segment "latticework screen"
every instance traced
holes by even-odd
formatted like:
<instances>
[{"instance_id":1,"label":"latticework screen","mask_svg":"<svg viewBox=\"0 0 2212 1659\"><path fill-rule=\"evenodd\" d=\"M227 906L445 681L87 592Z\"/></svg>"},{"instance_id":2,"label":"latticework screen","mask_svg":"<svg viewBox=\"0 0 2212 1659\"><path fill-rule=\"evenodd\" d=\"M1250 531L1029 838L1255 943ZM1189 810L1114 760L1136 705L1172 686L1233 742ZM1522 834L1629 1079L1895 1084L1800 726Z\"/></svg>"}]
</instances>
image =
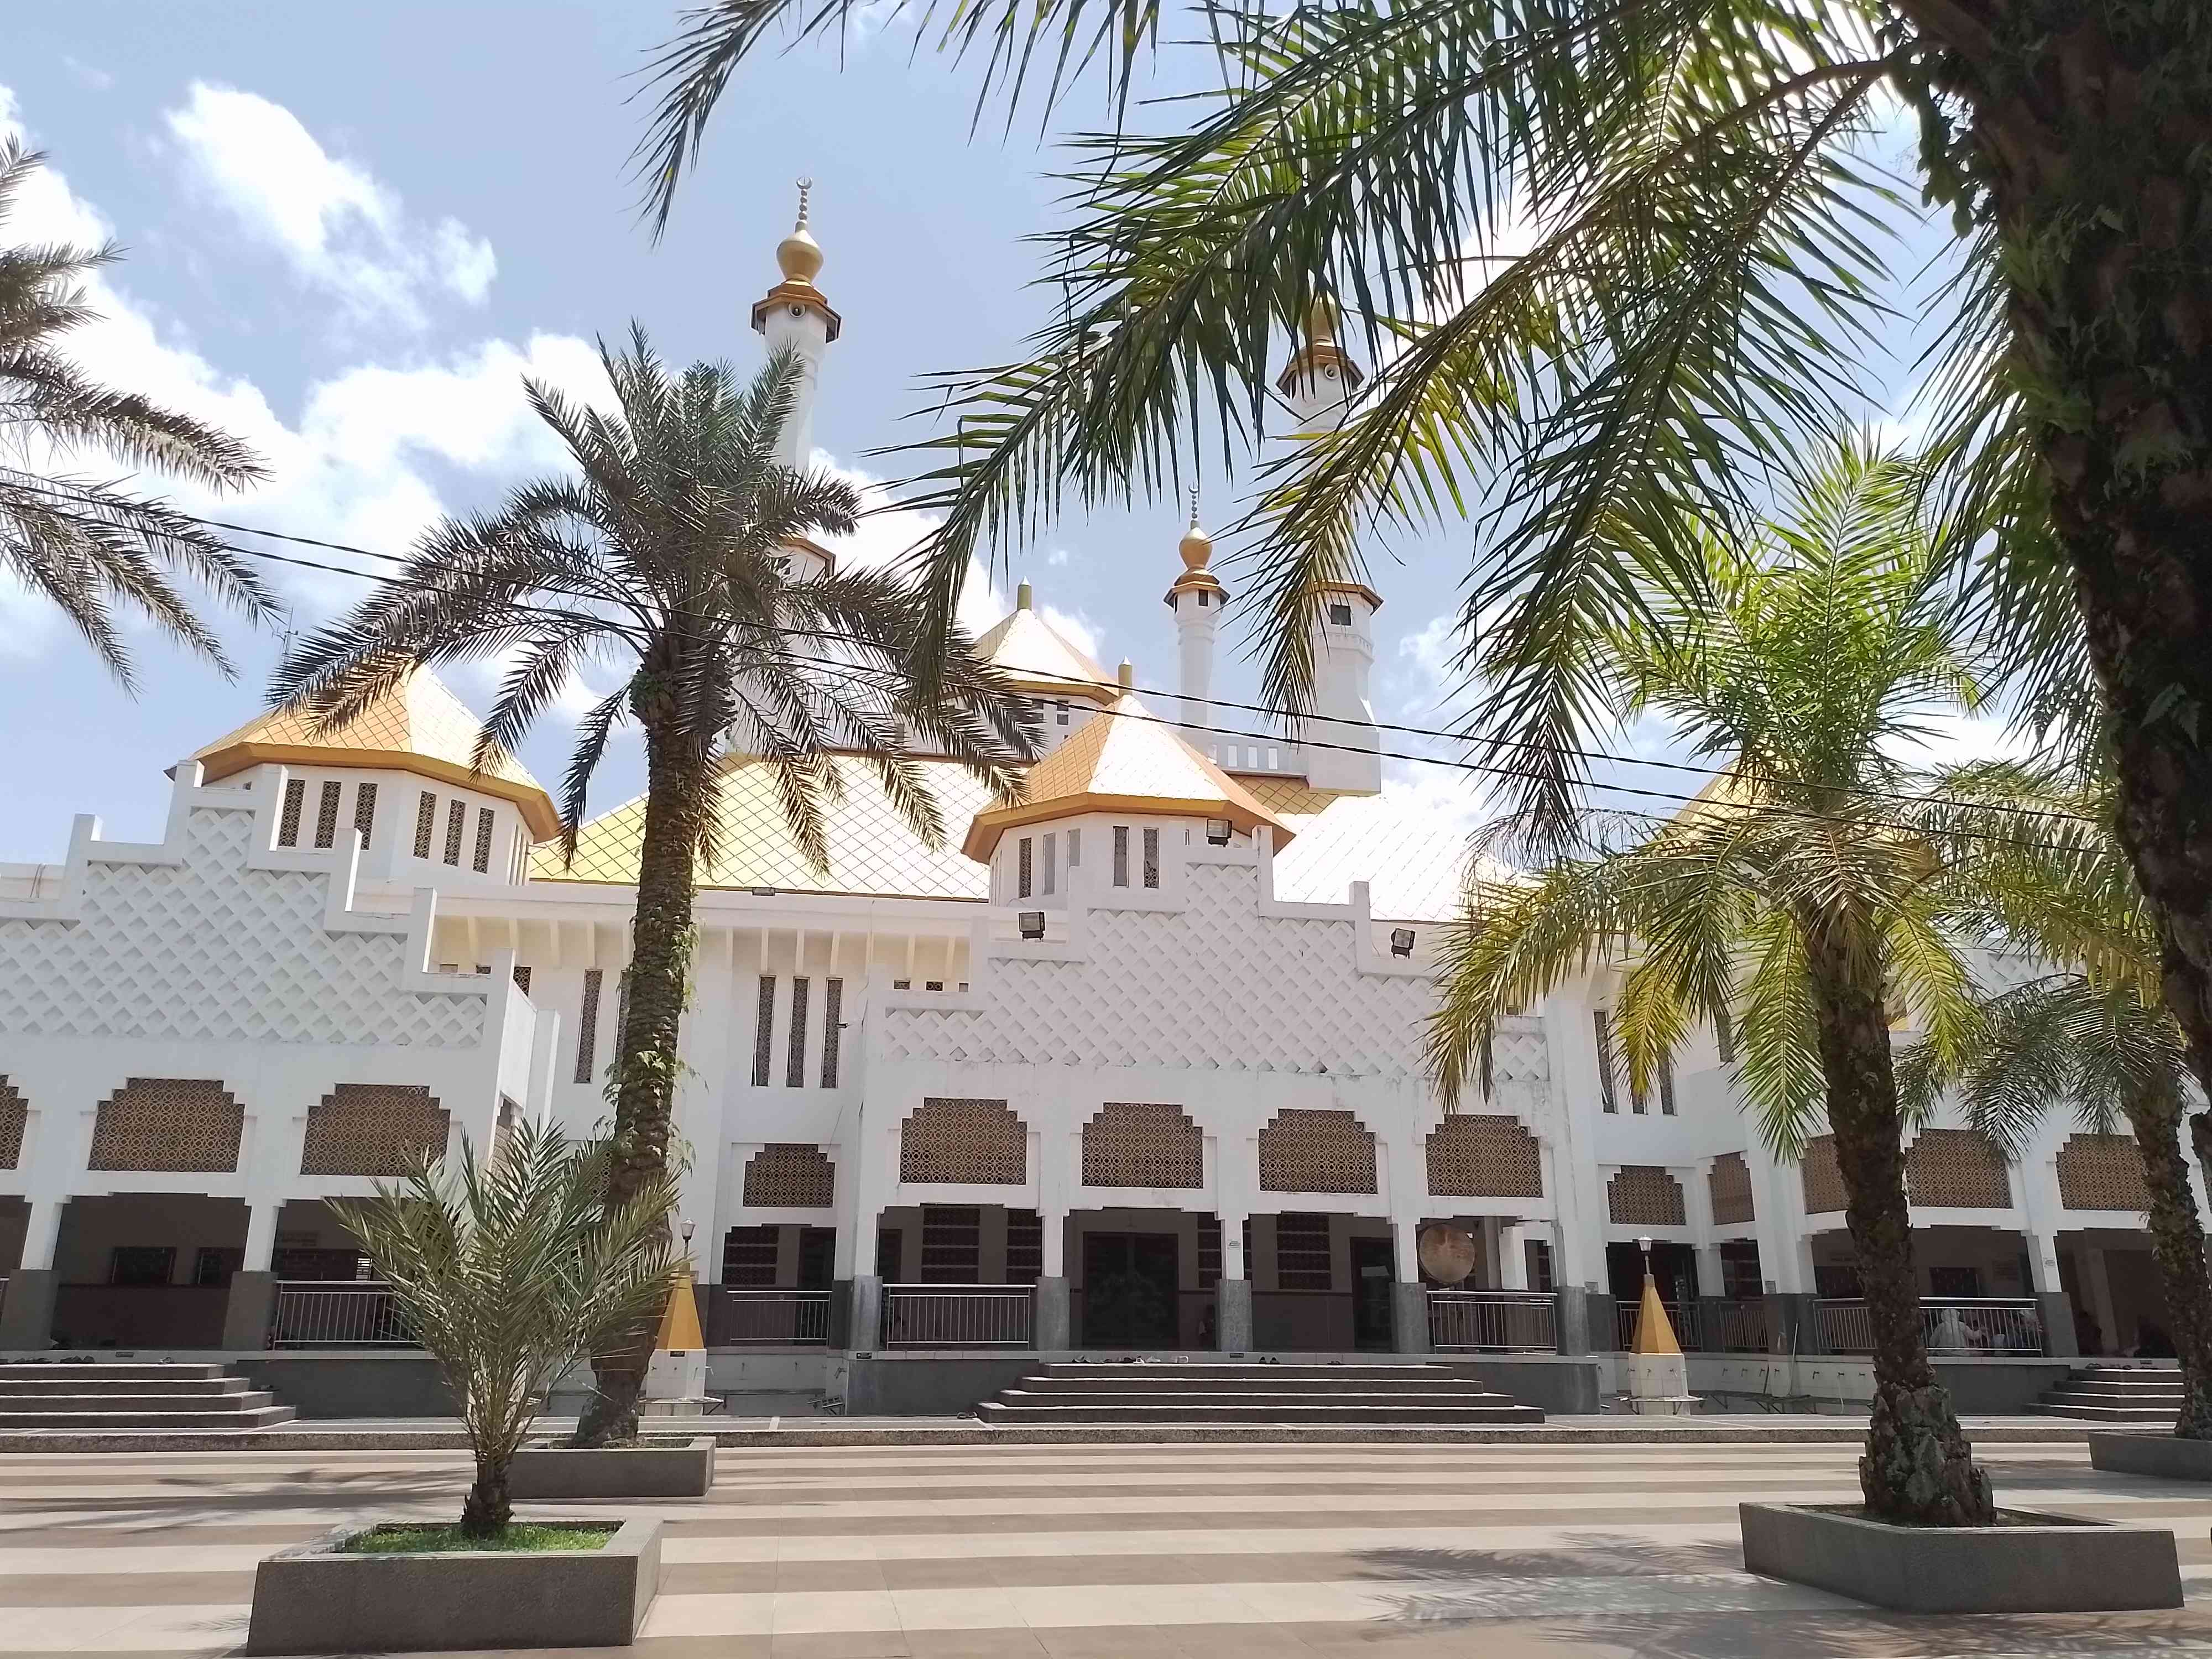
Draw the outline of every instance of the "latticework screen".
<instances>
[{"instance_id":1,"label":"latticework screen","mask_svg":"<svg viewBox=\"0 0 2212 1659\"><path fill-rule=\"evenodd\" d=\"M1814 1137L1806 1145L1800 1167L1805 1207L1808 1213L1832 1212L1845 1210L1848 1200L1838 1164L1834 1138L1832 1134Z\"/></svg>"},{"instance_id":2,"label":"latticework screen","mask_svg":"<svg viewBox=\"0 0 2212 1659\"><path fill-rule=\"evenodd\" d=\"M1270 1192L1376 1193L1377 1165L1374 1136L1361 1125L1352 1110L1337 1109L1285 1109L1258 1132L1257 1150L1261 1189Z\"/></svg>"},{"instance_id":3,"label":"latticework screen","mask_svg":"<svg viewBox=\"0 0 2212 1659\"><path fill-rule=\"evenodd\" d=\"M1615 1225L1686 1226L1685 1195L1680 1183L1666 1169L1657 1166L1623 1166L1607 1183L1608 1215Z\"/></svg>"},{"instance_id":4,"label":"latticework screen","mask_svg":"<svg viewBox=\"0 0 2212 1659\"><path fill-rule=\"evenodd\" d=\"M1741 1154L1731 1152L1717 1155L1708 1176L1714 1223L1720 1225L1746 1224L1754 1221L1754 1206L1752 1182L1747 1164Z\"/></svg>"},{"instance_id":5,"label":"latticework screen","mask_svg":"<svg viewBox=\"0 0 2212 1659\"><path fill-rule=\"evenodd\" d=\"M1182 1107L1166 1103L1108 1103L1082 1127L1081 1154L1083 1180L1085 1186L1176 1188L1197 1188L1203 1185L1203 1135Z\"/></svg>"},{"instance_id":6,"label":"latticework screen","mask_svg":"<svg viewBox=\"0 0 2212 1659\"><path fill-rule=\"evenodd\" d=\"M0 1076L0 1168L14 1169L19 1166L27 1120L27 1103L5 1076Z\"/></svg>"},{"instance_id":7,"label":"latticework screen","mask_svg":"<svg viewBox=\"0 0 2212 1659\"><path fill-rule=\"evenodd\" d=\"M801 1143L770 1143L746 1161L743 1181L743 1203L750 1207L830 1208L834 1201L835 1165L818 1146Z\"/></svg>"},{"instance_id":8,"label":"latticework screen","mask_svg":"<svg viewBox=\"0 0 2212 1659\"><path fill-rule=\"evenodd\" d=\"M88 1166L94 1170L182 1172L229 1172L237 1170L245 1110L218 1079L133 1079L99 1106Z\"/></svg>"},{"instance_id":9,"label":"latticework screen","mask_svg":"<svg viewBox=\"0 0 2212 1659\"><path fill-rule=\"evenodd\" d=\"M2008 1207L2011 1203L2008 1178L2002 1154L1990 1137L1972 1130L1923 1129L1905 1152L1906 1179L1911 1203L1942 1207Z\"/></svg>"},{"instance_id":10,"label":"latticework screen","mask_svg":"<svg viewBox=\"0 0 2212 1659\"><path fill-rule=\"evenodd\" d=\"M902 1182L917 1183L1022 1184L1026 1181L1026 1127L1004 1100L928 1097L902 1126L900 1163Z\"/></svg>"},{"instance_id":11,"label":"latticework screen","mask_svg":"<svg viewBox=\"0 0 2212 1659\"><path fill-rule=\"evenodd\" d=\"M2147 1212L2150 1201L2139 1146L2130 1135L2078 1133L2069 1138L2057 1155L2057 1173L2063 1208Z\"/></svg>"},{"instance_id":12,"label":"latticework screen","mask_svg":"<svg viewBox=\"0 0 2212 1659\"><path fill-rule=\"evenodd\" d=\"M1535 1137L1515 1117L1498 1114L1448 1114L1426 1141L1427 1188L1431 1194L1460 1196L1540 1197L1543 1194L1540 1146Z\"/></svg>"},{"instance_id":13,"label":"latticework screen","mask_svg":"<svg viewBox=\"0 0 2212 1659\"><path fill-rule=\"evenodd\" d=\"M339 1084L308 1111L301 1170L304 1175L392 1176L404 1174L427 1158L441 1155L447 1145L450 1118L424 1085Z\"/></svg>"}]
</instances>

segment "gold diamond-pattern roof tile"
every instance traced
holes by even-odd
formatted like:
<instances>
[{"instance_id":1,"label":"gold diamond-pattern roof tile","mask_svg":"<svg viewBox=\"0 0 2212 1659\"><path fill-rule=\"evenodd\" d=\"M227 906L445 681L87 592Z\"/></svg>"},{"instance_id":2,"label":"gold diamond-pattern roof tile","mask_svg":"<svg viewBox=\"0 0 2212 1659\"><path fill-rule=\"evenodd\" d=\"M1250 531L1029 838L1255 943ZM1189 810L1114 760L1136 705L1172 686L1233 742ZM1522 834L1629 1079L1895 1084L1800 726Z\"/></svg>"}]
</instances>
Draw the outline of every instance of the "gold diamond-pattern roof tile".
<instances>
[{"instance_id":1,"label":"gold diamond-pattern roof tile","mask_svg":"<svg viewBox=\"0 0 2212 1659\"><path fill-rule=\"evenodd\" d=\"M856 757L834 757L845 798L829 807L830 866L820 870L807 859L787 826L770 765L757 760L739 761L723 775L717 804L718 838L715 860L697 872L701 886L951 898L987 897L988 874L961 855L957 841L975 812L989 801L989 791L955 761L928 759L919 763L946 825L948 843L933 850L918 836L885 796L872 769ZM532 879L635 884L637 875L645 810L642 796L592 820L581 830L574 864L564 867L557 845L541 847L532 857Z\"/></svg>"},{"instance_id":2,"label":"gold diamond-pattern roof tile","mask_svg":"<svg viewBox=\"0 0 2212 1659\"><path fill-rule=\"evenodd\" d=\"M1022 605L975 641L975 654L995 668L1018 689L1030 693L1110 702L1116 694L1114 677L1063 637L1027 605Z\"/></svg>"},{"instance_id":3,"label":"gold diamond-pattern roof tile","mask_svg":"<svg viewBox=\"0 0 2212 1659\"><path fill-rule=\"evenodd\" d=\"M1030 770L1025 797L1018 804L980 811L969 830L964 848L971 859L988 860L1004 831L1021 824L1096 811L1118 811L1225 818L1247 834L1261 823L1274 829L1279 843L1295 833L1247 790L1164 724L1133 694L1125 694Z\"/></svg>"},{"instance_id":4,"label":"gold diamond-pattern roof tile","mask_svg":"<svg viewBox=\"0 0 2212 1659\"><path fill-rule=\"evenodd\" d=\"M430 670L419 669L340 727L321 727L308 710L268 710L195 753L209 783L264 763L325 765L413 771L514 801L538 840L558 834L557 816L546 793L519 760L501 751L480 774L472 769L471 759L482 722Z\"/></svg>"}]
</instances>

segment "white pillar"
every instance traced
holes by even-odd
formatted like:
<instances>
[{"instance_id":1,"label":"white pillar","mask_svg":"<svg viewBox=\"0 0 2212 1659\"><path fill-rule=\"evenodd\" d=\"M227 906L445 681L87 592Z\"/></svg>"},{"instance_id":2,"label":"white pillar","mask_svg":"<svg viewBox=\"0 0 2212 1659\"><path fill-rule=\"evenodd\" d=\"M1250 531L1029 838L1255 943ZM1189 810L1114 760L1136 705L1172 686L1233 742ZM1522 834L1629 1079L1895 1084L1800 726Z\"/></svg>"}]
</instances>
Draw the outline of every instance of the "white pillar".
<instances>
[{"instance_id":1,"label":"white pillar","mask_svg":"<svg viewBox=\"0 0 2212 1659\"><path fill-rule=\"evenodd\" d=\"M270 1272L272 1267L277 1223L282 1206L281 1200L251 1204L241 1271L251 1273Z\"/></svg>"},{"instance_id":2,"label":"white pillar","mask_svg":"<svg viewBox=\"0 0 2212 1659\"><path fill-rule=\"evenodd\" d=\"M1248 1277L1248 1264L1245 1258L1243 1235L1247 1218L1244 1215L1223 1213L1219 1218L1222 1243L1222 1277L1230 1279L1242 1279Z\"/></svg>"},{"instance_id":3,"label":"white pillar","mask_svg":"<svg viewBox=\"0 0 2212 1659\"><path fill-rule=\"evenodd\" d=\"M1047 1209L1041 1212L1042 1230L1042 1276L1048 1278L1060 1278L1065 1276L1065 1237L1068 1212L1064 1209Z\"/></svg>"},{"instance_id":4,"label":"white pillar","mask_svg":"<svg viewBox=\"0 0 2212 1659\"><path fill-rule=\"evenodd\" d=\"M1528 1280L1526 1241L1522 1228L1516 1223L1501 1223L1498 1229L1498 1267L1499 1287L1505 1290L1527 1291Z\"/></svg>"},{"instance_id":5,"label":"white pillar","mask_svg":"<svg viewBox=\"0 0 2212 1659\"><path fill-rule=\"evenodd\" d=\"M50 1270L53 1267L58 1231L66 1199L35 1200L30 1205L20 1266L23 1270Z\"/></svg>"}]
</instances>

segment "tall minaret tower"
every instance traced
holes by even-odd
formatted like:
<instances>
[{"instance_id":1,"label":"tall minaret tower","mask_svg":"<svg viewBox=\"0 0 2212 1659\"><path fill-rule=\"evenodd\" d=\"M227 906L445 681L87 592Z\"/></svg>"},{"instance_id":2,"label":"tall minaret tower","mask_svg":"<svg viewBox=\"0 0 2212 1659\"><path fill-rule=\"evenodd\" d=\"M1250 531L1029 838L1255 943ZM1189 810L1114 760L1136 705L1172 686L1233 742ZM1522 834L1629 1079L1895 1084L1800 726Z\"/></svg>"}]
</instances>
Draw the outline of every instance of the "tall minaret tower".
<instances>
[{"instance_id":1,"label":"tall minaret tower","mask_svg":"<svg viewBox=\"0 0 2212 1659\"><path fill-rule=\"evenodd\" d=\"M1190 526L1178 544L1184 568L1164 598L1175 613L1178 629L1181 717L1192 744L1203 754L1213 755L1220 745L1222 734L1206 728L1222 724L1210 700L1212 676L1221 617L1231 595L1208 568L1212 548L1212 539L1200 526L1197 489L1192 490Z\"/></svg>"},{"instance_id":2,"label":"tall minaret tower","mask_svg":"<svg viewBox=\"0 0 2212 1659\"><path fill-rule=\"evenodd\" d=\"M1364 373L1337 341L1337 311L1328 299L1316 296L1308 313L1306 341L1293 354L1276 384L1287 405L1291 421L1289 436L1312 434L1340 428L1348 413L1351 401L1364 380Z\"/></svg>"},{"instance_id":3,"label":"tall minaret tower","mask_svg":"<svg viewBox=\"0 0 2212 1659\"><path fill-rule=\"evenodd\" d=\"M814 283L823 264L823 252L809 229L811 179L799 181L799 205L794 229L777 245L776 258L783 279L751 307L752 327L763 334L771 353L787 347L796 348L803 366L793 411L783 429L777 458L783 465L797 470L807 466L811 452L811 421L820 368L828 344L839 337L842 321Z\"/></svg>"}]
</instances>

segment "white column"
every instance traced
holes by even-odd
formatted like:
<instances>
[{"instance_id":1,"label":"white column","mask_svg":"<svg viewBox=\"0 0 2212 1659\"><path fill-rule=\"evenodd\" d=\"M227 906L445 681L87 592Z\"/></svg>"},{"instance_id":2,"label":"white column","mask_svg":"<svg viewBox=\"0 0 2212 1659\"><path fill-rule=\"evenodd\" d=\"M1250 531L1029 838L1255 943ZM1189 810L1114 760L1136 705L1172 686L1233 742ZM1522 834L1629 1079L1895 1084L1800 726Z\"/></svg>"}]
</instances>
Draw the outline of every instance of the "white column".
<instances>
[{"instance_id":1,"label":"white column","mask_svg":"<svg viewBox=\"0 0 2212 1659\"><path fill-rule=\"evenodd\" d=\"M1527 1291L1528 1280L1526 1241L1522 1228L1517 1224L1502 1223L1498 1226L1498 1266L1499 1287L1505 1290Z\"/></svg>"},{"instance_id":2,"label":"white column","mask_svg":"<svg viewBox=\"0 0 2212 1659\"><path fill-rule=\"evenodd\" d=\"M1222 1277L1230 1279L1242 1279L1248 1277L1248 1264L1245 1257L1243 1235L1247 1216L1224 1213L1219 1217L1222 1243Z\"/></svg>"},{"instance_id":3,"label":"white column","mask_svg":"<svg viewBox=\"0 0 2212 1659\"><path fill-rule=\"evenodd\" d=\"M1041 1209L1042 1261L1042 1274L1047 1278L1061 1278L1065 1276L1065 1238L1067 1213L1066 1208L1054 1209Z\"/></svg>"},{"instance_id":4,"label":"white column","mask_svg":"<svg viewBox=\"0 0 2212 1659\"><path fill-rule=\"evenodd\" d=\"M241 1272L263 1273L271 1271L278 1218L282 1206L280 1200L251 1204Z\"/></svg>"},{"instance_id":5,"label":"white column","mask_svg":"<svg viewBox=\"0 0 2212 1659\"><path fill-rule=\"evenodd\" d=\"M2024 1239L2030 1266L2031 1290L2042 1294L2061 1291L2057 1251L2057 1237L2063 1215L2063 1202L2058 1190L2054 1156L2035 1156L2030 1163L2015 1167L2014 1174L2020 1183Z\"/></svg>"},{"instance_id":6,"label":"white column","mask_svg":"<svg viewBox=\"0 0 2212 1659\"><path fill-rule=\"evenodd\" d=\"M53 1267L58 1231L66 1199L35 1200L30 1205L20 1267L24 1270L50 1270Z\"/></svg>"}]
</instances>

